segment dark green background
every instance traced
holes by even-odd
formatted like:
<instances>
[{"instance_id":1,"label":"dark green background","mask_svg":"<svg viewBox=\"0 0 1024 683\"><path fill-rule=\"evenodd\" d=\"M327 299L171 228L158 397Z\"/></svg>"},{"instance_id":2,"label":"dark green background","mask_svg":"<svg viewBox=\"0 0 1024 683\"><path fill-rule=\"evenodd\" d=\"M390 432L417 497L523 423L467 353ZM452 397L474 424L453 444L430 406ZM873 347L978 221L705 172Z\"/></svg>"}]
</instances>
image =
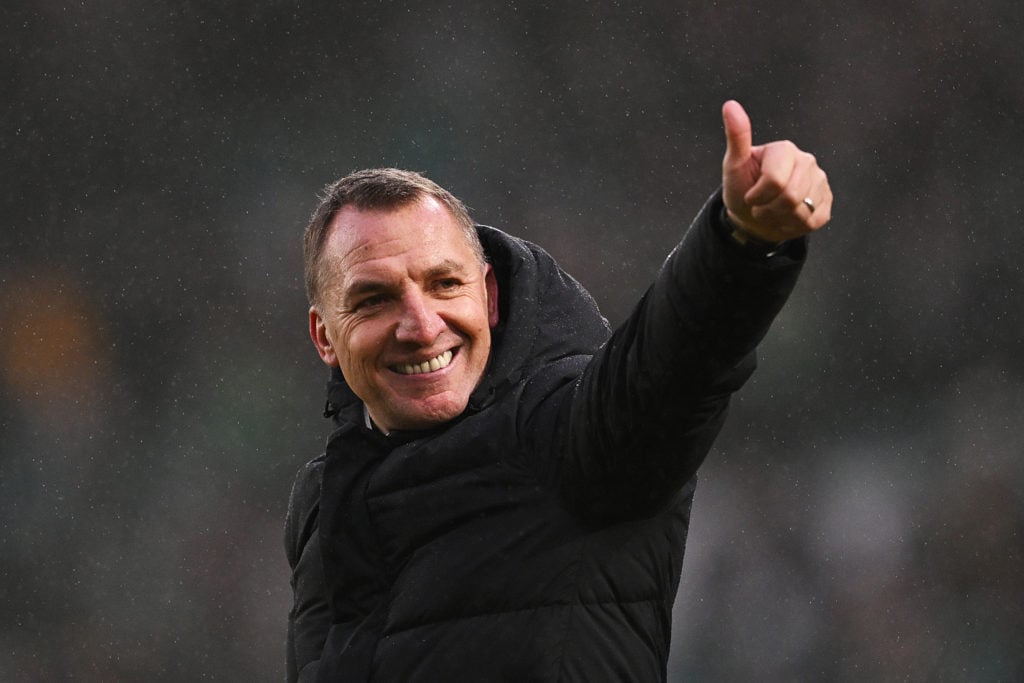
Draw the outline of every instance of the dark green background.
<instances>
[{"instance_id":1,"label":"dark green background","mask_svg":"<svg viewBox=\"0 0 1024 683\"><path fill-rule=\"evenodd\" d=\"M390 164L422 171L466 200L477 219L541 243L592 290L612 323L623 319L720 176L720 103L736 97L751 114L756 142L788 137L817 155L837 195L833 223L814 240L802 282L762 348L761 369L735 403L725 432L703 469L675 621L671 680L1009 680L1024 676L1024 510L1021 213L1022 11L1012 0L903 2L649 3L362 3L56 2L7 3L0 12L0 198L0 680L281 680L285 616L291 598L280 533L293 472L319 452L329 427L320 416L326 374L307 338L298 237L321 186L352 169Z\"/></svg>"}]
</instances>

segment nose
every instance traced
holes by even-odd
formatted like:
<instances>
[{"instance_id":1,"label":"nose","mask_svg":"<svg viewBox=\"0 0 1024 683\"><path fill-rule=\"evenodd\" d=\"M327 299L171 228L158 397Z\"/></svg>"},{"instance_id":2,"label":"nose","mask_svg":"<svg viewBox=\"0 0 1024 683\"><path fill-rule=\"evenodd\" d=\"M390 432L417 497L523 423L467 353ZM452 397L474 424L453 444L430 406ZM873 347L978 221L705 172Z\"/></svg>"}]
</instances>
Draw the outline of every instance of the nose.
<instances>
[{"instance_id":1,"label":"nose","mask_svg":"<svg viewBox=\"0 0 1024 683\"><path fill-rule=\"evenodd\" d=\"M421 345L431 345L445 328L445 323L432 304L431 300L419 291L410 291L403 296L400 317L395 333L396 341Z\"/></svg>"}]
</instances>

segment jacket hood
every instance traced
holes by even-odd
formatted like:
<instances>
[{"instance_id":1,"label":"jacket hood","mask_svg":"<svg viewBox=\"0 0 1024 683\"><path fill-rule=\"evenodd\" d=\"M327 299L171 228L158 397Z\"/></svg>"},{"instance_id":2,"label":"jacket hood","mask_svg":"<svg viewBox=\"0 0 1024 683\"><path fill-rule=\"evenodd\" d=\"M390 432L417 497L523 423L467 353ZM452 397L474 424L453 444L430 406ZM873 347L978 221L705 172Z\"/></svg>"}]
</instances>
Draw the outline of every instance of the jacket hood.
<instances>
[{"instance_id":1,"label":"jacket hood","mask_svg":"<svg viewBox=\"0 0 1024 683\"><path fill-rule=\"evenodd\" d=\"M552 257L539 246L491 227L478 225L477 229L486 255L494 270L498 285L499 323L492 331L491 355L483 377L471 396L467 411L479 411L537 366L571 355L594 354L610 335L609 327L590 294L573 278L559 267ZM332 368L327 390L327 403L324 414L342 425L346 423L359 424L362 420L362 403L346 383L340 369Z\"/></svg>"}]
</instances>

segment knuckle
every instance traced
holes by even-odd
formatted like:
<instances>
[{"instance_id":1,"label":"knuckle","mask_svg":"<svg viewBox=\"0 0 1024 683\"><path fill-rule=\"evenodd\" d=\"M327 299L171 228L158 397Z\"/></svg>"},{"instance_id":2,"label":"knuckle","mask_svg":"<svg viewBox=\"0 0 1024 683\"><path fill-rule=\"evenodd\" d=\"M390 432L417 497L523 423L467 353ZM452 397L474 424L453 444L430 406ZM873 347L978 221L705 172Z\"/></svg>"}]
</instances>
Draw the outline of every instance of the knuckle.
<instances>
[{"instance_id":1,"label":"knuckle","mask_svg":"<svg viewBox=\"0 0 1024 683\"><path fill-rule=\"evenodd\" d=\"M777 170L767 170L761 178L765 190L769 193L774 194L778 194L782 192L784 188L784 181L783 179Z\"/></svg>"},{"instance_id":2,"label":"knuckle","mask_svg":"<svg viewBox=\"0 0 1024 683\"><path fill-rule=\"evenodd\" d=\"M794 209L802 205L805 195L799 192L791 186L785 189L779 197L787 209Z\"/></svg>"}]
</instances>

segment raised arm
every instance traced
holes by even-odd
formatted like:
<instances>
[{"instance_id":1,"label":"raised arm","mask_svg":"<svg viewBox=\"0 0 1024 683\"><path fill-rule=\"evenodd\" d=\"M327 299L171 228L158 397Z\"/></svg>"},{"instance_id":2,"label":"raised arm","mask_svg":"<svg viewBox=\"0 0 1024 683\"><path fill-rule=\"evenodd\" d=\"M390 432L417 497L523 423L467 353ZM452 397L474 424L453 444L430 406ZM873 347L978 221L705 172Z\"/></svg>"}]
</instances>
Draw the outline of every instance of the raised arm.
<instances>
[{"instance_id":1,"label":"raised arm","mask_svg":"<svg viewBox=\"0 0 1024 683\"><path fill-rule=\"evenodd\" d=\"M538 432L551 440L550 458L540 467L572 504L591 516L603 519L644 516L665 507L698 468L722 426L729 397L747 380L755 365L753 353L794 286L806 251L804 235L822 226L830 214L832 200L826 177L811 157L786 141L751 147L749 119L736 102L725 104L726 151L723 163L723 192L713 194L632 314L585 368L578 382L570 379L579 368L563 368L565 383L544 402L558 408L538 411Z\"/></svg>"}]
</instances>

